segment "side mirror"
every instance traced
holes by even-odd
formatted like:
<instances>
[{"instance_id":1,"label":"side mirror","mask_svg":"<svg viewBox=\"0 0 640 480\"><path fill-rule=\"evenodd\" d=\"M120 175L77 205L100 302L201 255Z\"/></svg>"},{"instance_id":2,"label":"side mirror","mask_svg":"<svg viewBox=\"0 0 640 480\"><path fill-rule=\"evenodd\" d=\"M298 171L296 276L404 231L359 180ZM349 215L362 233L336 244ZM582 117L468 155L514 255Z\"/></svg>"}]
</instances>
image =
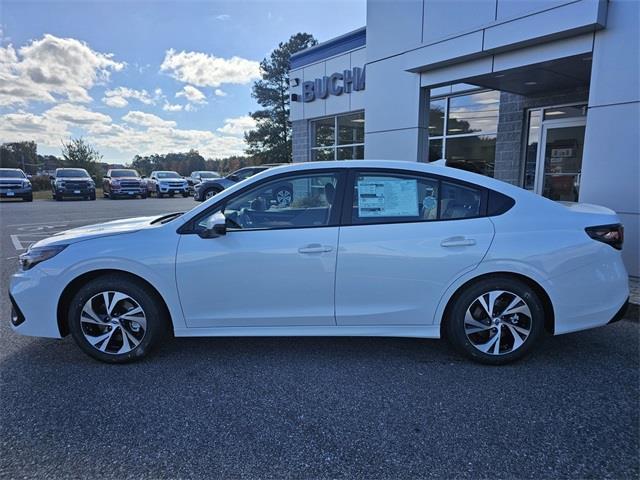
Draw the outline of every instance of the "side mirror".
<instances>
[{"instance_id":1,"label":"side mirror","mask_svg":"<svg viewBox=\"0 0 640 480\"><path fill-rule=\"evenodd\" d=\"M111 177L107 175L103 176L103 179L110 179Z\"/></svg>"},{"instance_id":2,"label":"side mirror","mask_svg":"<svg viewBox=\"0 0 640 480\"><path fill-rule=\"evenodd\" d=\"M50 174L49 179L53 181L54 179L55 181L55 178L52 174L51 176Z\"/></svg>"},{"instance_id":3,"label":"side mirror","mask_svg":"<svg viewBox=\"0 0 640 480\"><path fill-rule=\"evenodd\" d=\"M142 179L146 179L148 177L146 175L142 175L141 177Z\"/></svg>"},{"instance_id":4,"label":"side mirror","mask_svg":"<svg viewBox=\"0 0 640 480\"><path fill-rule=\"evenodd\" d=\"M239 177L236 175L229 175L229 177L228 178L233 181L239 181Z\"/></svg>"},{"instance_id":5,"label":"side mirror","mask_svg":"<svg viewBox=\"0 0 640 480\"><path fill-rule=\"evenodd\" d=\"M91 178L95 181L96 180L96 176L95 175L91 175Z\"/></svg>"},{"instance_id":6,"label":"side mirror","mask_svg":"<svg viewBox=\"0 0 640 480\"><path fill-rule=\"evenodd\" d=\"M218 212L209 218L208 225L198 232L198 234L202 239L215 238L221 236L226 235L226 218L222 212Z\"/></svg>"}]
</instances>

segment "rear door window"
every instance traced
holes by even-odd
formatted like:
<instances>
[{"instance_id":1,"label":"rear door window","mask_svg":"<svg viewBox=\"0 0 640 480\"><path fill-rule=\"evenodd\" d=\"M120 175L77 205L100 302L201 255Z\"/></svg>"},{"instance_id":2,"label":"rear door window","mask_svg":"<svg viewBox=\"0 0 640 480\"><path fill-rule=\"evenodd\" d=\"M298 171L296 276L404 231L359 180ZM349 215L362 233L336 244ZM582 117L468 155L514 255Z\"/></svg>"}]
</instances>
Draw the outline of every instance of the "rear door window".
<instances>
[{"instance_id":1,"label":"rear door window","mask_svg":"<svg viewBox=\"0 0 640 480\"><path fill-rule=\"evenodd\" d=\"M479 217L481 213L482 195L481 189L427 176L398 173L357 172L354 177L352 199L351 224L360 224L415 222Z\"/></svg>"}]
</instances>

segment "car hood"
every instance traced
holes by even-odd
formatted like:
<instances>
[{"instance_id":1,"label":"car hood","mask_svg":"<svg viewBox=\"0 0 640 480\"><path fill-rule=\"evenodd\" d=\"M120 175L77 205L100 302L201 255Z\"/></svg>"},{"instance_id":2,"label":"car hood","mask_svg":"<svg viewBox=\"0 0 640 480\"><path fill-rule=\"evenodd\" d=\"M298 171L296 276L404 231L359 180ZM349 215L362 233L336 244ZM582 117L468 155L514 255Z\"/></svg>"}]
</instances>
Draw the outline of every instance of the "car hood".
<instances>
[{"instance_id":1,"label":"car hood","mask_svg":"<svg viewBox=\"0 0 640 480\"><path fill-rule=\"evenodd\" d=\"M34 247L50 246L55 245L66 245L95 238L119 234L130 233L155 226L151 223L160 217L157 216L148 216L116 220L98 224L90 225L59 232L34 244Z\"/></svg>"}]
</instances>

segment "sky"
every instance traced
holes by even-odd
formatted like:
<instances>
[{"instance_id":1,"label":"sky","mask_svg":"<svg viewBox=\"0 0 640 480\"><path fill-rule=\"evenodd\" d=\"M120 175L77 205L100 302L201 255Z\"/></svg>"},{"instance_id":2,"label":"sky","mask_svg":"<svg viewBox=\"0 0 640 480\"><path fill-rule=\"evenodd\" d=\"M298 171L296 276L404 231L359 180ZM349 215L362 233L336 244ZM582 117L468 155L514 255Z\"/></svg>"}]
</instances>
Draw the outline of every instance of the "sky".
<instances>
[{"instance_id":1,"label":"sky","mask_svg":"<svg viewBox=\"0 0 640 480\"><path fill-rule=\"evenodd\" d=\"M165 153L197 149L206 158L218 158L244 153L243 133L254 125L248 113L260 108L251 96L251 85L260 75L259 64L278 44L298 32L310 32L321 42L365 25L366 0L212 1L104 1L92 0L60 1L0 0L0 142L35 140L38 145L38 153L59 155L62 140L81 136L97 148L107 163L127 163L137 154Z\"/></svg>"}]
</instances>

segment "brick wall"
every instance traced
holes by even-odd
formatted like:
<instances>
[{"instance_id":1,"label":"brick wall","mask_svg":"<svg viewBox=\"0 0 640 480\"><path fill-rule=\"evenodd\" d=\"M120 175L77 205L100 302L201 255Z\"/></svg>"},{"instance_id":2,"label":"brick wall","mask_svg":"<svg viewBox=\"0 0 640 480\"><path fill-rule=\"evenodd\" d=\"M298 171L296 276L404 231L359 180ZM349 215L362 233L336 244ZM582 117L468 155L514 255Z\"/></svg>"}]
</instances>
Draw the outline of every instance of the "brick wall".
<instances>
[{"instance_id":1,"label":"brick wall","mask_svg":"<svg viewBox=\"0 0 640 480\"><path fill-rule=\"evenodd\" d=\"M309 161L309 137L308 120L298 120L292 122L292 155L294 163Z\"/></svg>"},{"instance_id":2,"label":"brick wall","mask_svg":"<svg viewBox=\"0 0 640 480\"><path fill-rule=\"evenodd\" d=\"M494 177L501 180L520 186L524 157L522 149L526 138L527 109L588 101L588 88L575 91L549 93L533 96L524 96L501 91L500 102L498 130L497 134Z\"/></svg>"}]
</instances>

